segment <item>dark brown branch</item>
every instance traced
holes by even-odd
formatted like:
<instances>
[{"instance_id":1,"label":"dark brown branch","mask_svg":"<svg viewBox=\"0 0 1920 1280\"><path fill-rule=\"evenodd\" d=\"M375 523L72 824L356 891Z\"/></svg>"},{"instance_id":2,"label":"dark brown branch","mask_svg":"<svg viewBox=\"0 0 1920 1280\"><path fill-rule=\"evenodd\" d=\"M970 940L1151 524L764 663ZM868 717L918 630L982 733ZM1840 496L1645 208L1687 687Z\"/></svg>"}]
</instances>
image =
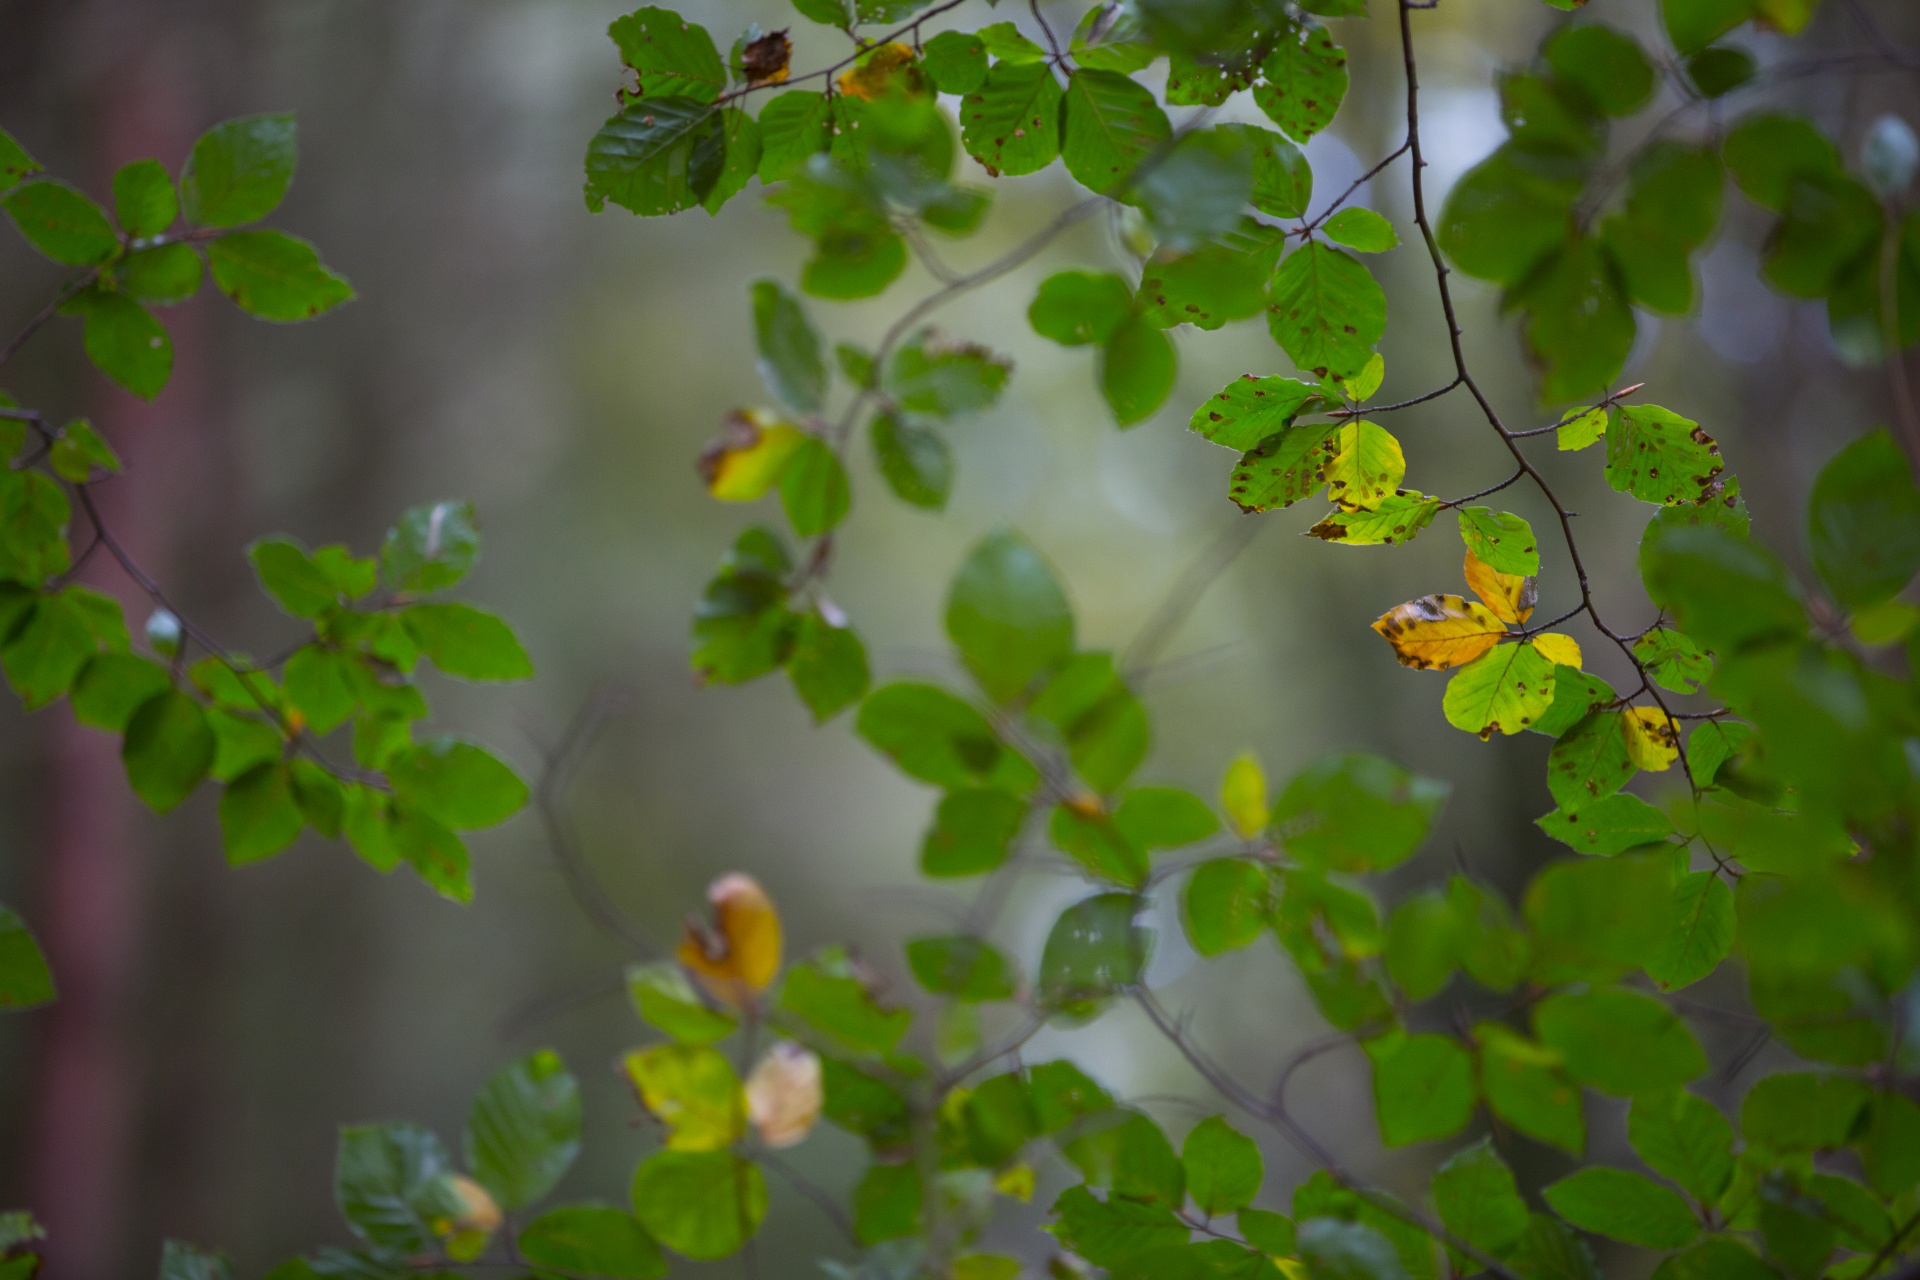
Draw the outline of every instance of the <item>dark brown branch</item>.
<instances>
[{"instance_id":1,"label":"dark brown branch","mask_svg":"<svg viewBox=\"0 0 1920 1280\"><path fill-rule=\"evenodd\" d=\"M1335 410L1327 416L1342 419L1403 410L1444 396L1462 385L1461 378L1457 377L1442 387L1407 400L1381 405L1363 406L1358 408Z\"/></svg>"}]
</instances>

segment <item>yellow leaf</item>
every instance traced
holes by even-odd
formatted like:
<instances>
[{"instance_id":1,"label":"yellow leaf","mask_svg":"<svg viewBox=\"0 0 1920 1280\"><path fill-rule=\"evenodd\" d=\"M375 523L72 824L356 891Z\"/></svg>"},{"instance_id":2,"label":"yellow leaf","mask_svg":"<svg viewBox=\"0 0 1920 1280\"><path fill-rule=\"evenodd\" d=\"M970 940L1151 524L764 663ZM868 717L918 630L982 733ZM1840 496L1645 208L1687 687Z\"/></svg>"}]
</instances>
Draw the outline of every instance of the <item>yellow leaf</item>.
<instances>
[{"instance_id":1,"label":"yellow leaf","mask_svg":"<svg viewBox=\"0 0 1920 1280\"><path fill-rule=\"evenodd\" d=\"M1645 771L1665 771L1676 761L1679 750L1679 737L1676 725L1658 707L1634 707L1626 709L1621 719L1630 760L1638 768Z\"/></svg>"},{"instance_id":2,"label":"yellow leaf","mask_svg":"<svg viewBox=\"0 0 1920 1280\"><path fill-rule=\"evenodd\" d=\"M1397 490L1406 472L1405 458L1398 440L1383 428L1369 421L1360 421L1341 428L1334 439L1335 453L1326 470L1329 497L1347 509L1373 510Z\"/></svg>"},{"instance_id":3,"label":"yellow leaf","mask_svg":"<svg viewBox=\"0 0 1920 1280\"><path fill-rule=\"evenodd\" d=\"M1578 643L1571 637L1556 633L1547 633L1533 637L1531 642L1538 652L1552 662L1578 669L1582 668L1582 655Z\"/></svg>"},{"instance_id":4,"label":"yellow leaf","mask_svg":"<svg viewBox=\"0 0 1920 1280\"><path fill-rule=\"evenodd\" d=\"M1025 1204L1030 1202L1036 1187L1036 1173L1030 1165L1022 1163L1011 1166L996 1177L993 1186L997 1193Z\"/></svg>"},{"instance_id":5,"label":"yellow leaf","mask_svg":"<svg viewBox=\"0 0 1920 1280\"><path fill-rule=\"evenodd\" d=\"M841 92L851 97L871 101L882 97L895 87L910 93L921 90L921 79L915 63L913 50L905 44L894 42L871 49L862 55L856 65L839 77L838 86Z\"/></svg>"},{"instance_id":6,"label":"yellow leaf","mask_svg":"<svg viewBox=\"0 0 1920 1280\"><path fill-rule=\"evenodd\" d=\"M1287 1280L1310 1280L1310 1273L1304 1264L1298 1258L1272 1258L1275 1266Z\"/></svg>"},{"instance_id":7,"label":"yellow leaf","mask_svg":"<svg viewBox=\"0 0 1920 1280\"><path fill-rule=\"evenodd\" d=\"M739 1007L772 984L780 968L782 941L780 919L768 896L752 877L735 872L715 880L707 892L713 920L709 923L690 916L676 956L718 998Z\"/></svg>"},{"instance_id":8,"label":"yellow leaf","mask_svg":"<svg viewBox=\"0 0 1920 1280\"><path fill-rule=\"evenodd\" d=\"M1441 670L1464 665L1487 653L1508 634L1506 626L1493 610L1457 595L1428 595L1393 608L1373 623L1371 627L1391 644L1399 663L1417 669Z\"/></svg>"},{"instance_id":9,"label":"yellow leaf","mask_svg":"<svg viewBox=\"0 0 1920 1280\"><path fill-rule=\"evenodd\" d=\"M700 472L712 496L725 501L750 502L763 496L778 480L790 459L807 438L805 433L761 410L747 409L729 414L723 425L721 436L704 450L699 461Z\"/></svg>"},{"instance_id":10,"label":"yellow leaf","mask_svg":"<svg viewBox=\"0 0 1920 1280\"><path fill-rule=\"evenodd\" d=\"M819 1116L823 1101L822 1063L815 1054L789 1041L776 1041L750 1073L745 1087L749 1117L763 1142L772 1149L793 1146L805 1138Z\"/></svg>"},{"instance_id":11,"label":"yellow leaf","mask_svg":"<svg viewBox=\"0 0 1920 1280\"><path fill-rule=\"evenodd\" d=\"M952 1280L1012 1280L1020 1274L1022 1265L1019 1259L1002 1255L980 1254L967 1254L954 1259L951 1271Z\"/></svg>"},{"instance_id":12,"label":"yellow leaf","mask_svg":"<svg viewBox=\"0 0 1920 1280\"><path fill-rule=\"evenodd\" d=\"M1522 623L1532 614L1537 602L1537 590L1535 577L1500 573L1484 563L1469 550L1465 556L1464 574L1468 585L1502 622Z\"/></svg>"},{"instance_id":13,"label":"yellow leaf","mask_svg":"<svg viewBox=\"0 0 1920 1280\"><path fill-rule=\"evenodd\" d=\"M1560 451L1575 451L1583 449L1598 441L1605 433L1608 420L1608 411L1605 407L1593 409L1559 425L1556 433L1557 447Z\"/></svg>"},{"instance_id":14,"label":"yellow leaf","mask_svg":"<svg viewBox=\"0 0 1920 1280\"><path fill-rule=\"evenodd\" d=\"M1221 802L1236 832L1244 838L1250 838L1266 826L1270 813L1266 779L1259 761L1250 753L1244 753L1229 765L1221 785Z\"/></svg>"},{"instance_id":15,"label":"yellow leaf","mask_svg":"<svg viewBox=\"0 0 1920 1280\"><path fill-rule=\"evenodd\" d=\"M1358 374L1353 377L1339 380L1342 391L1353 401L1364 401L1376 393L1384 380L1384 357L1376 351Z\"/></svg>"},{"instance_id":16,"label":"yellow leaf","mask_svg":"<svg viewBox=\"0 0 1920 1280\"><path fill-rule=\"evenodd\" d=\"M628 1053L622 1065L647 1111L668 1127L667 1147L683 1151L711 1151L726 1148L745 1133L747 1109L745 1094L732 1067L724 1055L709 1047L668 1043Z\"/></svg>"}]
</instances>

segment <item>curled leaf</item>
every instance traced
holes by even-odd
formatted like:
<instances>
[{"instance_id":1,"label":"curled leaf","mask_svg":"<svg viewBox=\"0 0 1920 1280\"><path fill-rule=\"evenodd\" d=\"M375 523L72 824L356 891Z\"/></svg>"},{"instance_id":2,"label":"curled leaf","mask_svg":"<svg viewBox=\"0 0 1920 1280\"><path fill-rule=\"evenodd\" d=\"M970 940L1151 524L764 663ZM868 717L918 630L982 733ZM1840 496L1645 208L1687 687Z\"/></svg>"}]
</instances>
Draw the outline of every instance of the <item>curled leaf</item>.
<instances>
[{"instance_id":1,"label":"curled leaf","mask_svg":"<svg viewBox=\"0 0 1920 1280\"><path fill-rule=\"evenodd\" d=\"M872 49L862 54L854 66L839 77L837 83L841 92L851 97L871 101L887 96L894 88L913 95L924 91L924 80L917 66L913 50L905 44L893 42Z\"/></svg>"},{"instance_id":2,"label":"curled leaf","mask_svg":"<svg viewBox=\"0 0 1920 1280\"><path fill-rule=\"evenodd\" d=\"M1397 606L1372 623L1372 628L1390 643L1400 664L1417 669L1441 670L1464 665L1490 651L1508 632L1505 624L1493 610L1457 595L1430 595Z\"/></svg>"},{"instance_id":3,"label":"curled leaf","mask_svg":"<svg viewBox=\"0 0 1920 1280\"><path fill-rule=\"evenodd\" d=\"M1532 638L1531 643L1538 652L1554 663L1580 669L1582 665L1582 655L1578 643L1570 637L1556 633L1546 633Z\"/></svg>"},{"instance_id":4,"label":"curled leaf","mask_svg":"<svg viewBox=\"0 0 1920 1280\"><path fill-rule=\"evenodd\" d=\"M1644 771L1665 771L1678 758L1679 748L1678 726L1658 707L1633 707L1625 710L1621 719L1629 756L1635 766Z\"/></svg>"},{"instance_id":5,"label":"curled leaf","mask_svg":"<svg viewBox=\"0 0 1920 1280\"><path fill-rule=\"evenodd\" d=\"M802 1142L818 1118L824 1103L822 1065L817 1055L789 1041L776 1041L750 1073L746 1085L748 1115L758 1134L769 1147L782 1148Z\"/></svg>"},{"instance_id":6,"label":"curled leaf","mask_svg":"<svg viewBox=\"0 0 1920 1280\"><path fill-rule=\"evenodd\" d=\"M726 501L746 502L759 499L777 482L792 457L808 437L804 432L760 409L736 410L725 419L720 436L703 450L697 467L713 497Z\"/></svg>"},{"instance_id":7,"label":"curled leaf","mask_svg":"<svg viewBox=\"0 0 1920 1280\"><path fill-rule=\"evenodd\" d=\"M787 31L783 29L762 36L743 45L740 54L740 69L747 79L750 88L782 83L788 78L792 47Z\"/></svg>"},{"instance_id":8,"label":"curled leaf","mask_svg":"<svg viewBox=\"0 0 1920 1280\"><path fill-rule=\"evenodd\" d=\"M733 872L714 881L707 894L713 916L710 922L690 917L676 956L715 996L738 1007L770 987L780 968L782 942L779 915L763 889L751 876Z\"/></svg>"},{"instance_id":9,"label":"curled leaf","mask_svg":"<svg viewBox=\"0 0 1920 1280\"><path fill-rule=\"evenodd\" d=\"M444 1240L447 1254L456 1261L471 1261L482 1254L492 1234L503 1224L503 1213L492 1195L478 1182L462 1174L448 1174L445 1179L451 1202L459 1206L458 1212L435 1220L431 1225Z\"/></svg>"},{"instance_id":10,"label":"curled leaf","mask_svg":"<svg viewBox=\"0 0 1920 1280\"><path fill-rule=\"evenodd\" d=\"M1537 604L1537 587L1535 577L1501 573L1482 561L1469 550L1465 556L1464 575L1469 586L1501 621L1517 624L1522 623L1530 616Z\"/></svg>"}]
</instances>

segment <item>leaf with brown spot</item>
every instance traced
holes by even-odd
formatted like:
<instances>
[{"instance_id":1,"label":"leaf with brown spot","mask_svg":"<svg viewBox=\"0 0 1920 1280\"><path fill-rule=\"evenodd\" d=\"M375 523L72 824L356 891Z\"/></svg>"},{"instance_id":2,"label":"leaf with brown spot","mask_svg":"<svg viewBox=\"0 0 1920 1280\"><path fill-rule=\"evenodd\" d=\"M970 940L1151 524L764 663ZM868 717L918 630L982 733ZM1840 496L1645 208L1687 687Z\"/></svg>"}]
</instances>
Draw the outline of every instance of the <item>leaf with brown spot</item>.
<instances>
[{"instance_id":1,"label":"leaf with brown spot","mask_svg":"<svg viewBox=\"0 0 1920 1280\"><path fill-rule=\"evenodd\" d=\"M1407 468L1400 442L1388 431L1374 423L1364 420L1341 427L1335 445L1335 454L1327 468L1328 496L1345 508L1373 510L1398 489Z\"/></svg>"},{"instance_id":2,"label":"leaf with brown spot","mask_svg":"<svg viewBox=\"0 0 1920 1280\"><path fill-rule=\"evenodd\" d=\"M1337 429L1336 424L1314 424L1287 428L1266 438L1243 456L1230 477L1229 496L1242 510L1250 513L1285 507L1318 492L1326 482L1326 469L1332 457L1329 441Z\"/></svg>"},{"instance_id":3,"label":"leaf with brown spot","mask_svg":"<svg viewBox=\"0 0 1920 1280\"><path fill-rule=\"evenodd\" d=\"M1484 738L1496 731L1510 735L1529 727L1551 706L1556 667L1529 643L1501 645L1462 668L1449 682L1442 706L1450 724Z\"/></svg>"},{"instance_id":4,"label":"leaf with brown spot","mask_svg":"<svg viewBox=\"0 0 1920 1280\"><path fill-rule=\"evenodd\" d=\"M1699 502L1724 467L1717 445L1697 424L1657 405L1616 406L1607 433L1606 479L1611 486L1650 503L1673 505Z\"/></svg>"},{"instance_id":5,"label":"leaf with brown spot","mask_svg":"<svg viewBox=\"0 0 1920 1280\"><path fill-rule=\"evenodd\" d=\"M1558 807L1571 812L1615 793L1632 777L1637 768L1629 752L1624 712L1605 709L1591 712L1559 738L1549 756L1547 782Z\"/></svg>"},{"instance_id":6,"label":"leaf with brown spot","mask_svg":"<svg viewBox=\"0 0 1920 1280\"><path fill-rule=\"evenodd\" d=\"M1635 707L1627 710L1623 717L1624 736L1628 752L1637 768L1648 771L1666 771L1679 756L1678 726L1659 707Z\"/></svg>"},{"instance_id":7,"label":"leaf with brown spot","mask_svg":"<svg viewBox=\"0 0 1920 1280\"><path fill-rule=\"evenodd\" d=\"M1434 519L1440 508L1440 499L1410 490L1401 490L1384 500L1373 510L1337 510L1307 531L1309 535L1323 540L1351 545L1401 545L1411 540Z\"/></svg>"},{"instance_id":8,"label":"leaf with brown spot","mask_svg":"<svg viewBox=\"0 0 1920 1280\"><path fill-rule=\"evenodd\" d=\"M1502 621L1516 624L1525 623L1537 604L1537 587L1535 577L1501 573L1484 563L1469 550L1465 556L1464 575L1469 586Z\"/></svg>"},{"instance_id":9,"label":"leaf with brown spot","mask_svg":"<svg viewBox=\"0 0 1920 1280\"><path fill-rule=\"evenodd\" d=\"M1489 608L1456 595L1428 595L1395 607L1373 622L1372 628L1390 643L1400 664L1416 669L1439 670L1462 666L1490 651L1508 634L1506 626Z\"/></svg>"}]
</instances>

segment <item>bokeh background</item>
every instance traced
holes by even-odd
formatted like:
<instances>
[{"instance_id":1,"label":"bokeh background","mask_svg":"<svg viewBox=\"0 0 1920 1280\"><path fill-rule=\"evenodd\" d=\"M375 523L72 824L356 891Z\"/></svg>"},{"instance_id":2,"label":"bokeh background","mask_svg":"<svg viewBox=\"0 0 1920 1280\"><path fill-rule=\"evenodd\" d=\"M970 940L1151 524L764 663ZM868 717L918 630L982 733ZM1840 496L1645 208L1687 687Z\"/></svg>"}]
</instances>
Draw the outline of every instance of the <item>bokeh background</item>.
<instances>
[{"instance_id":1,"label":"bokeh background","mask_svg":"<svg viewBox=\"0 0 1920 1280\"><path fill-rule=\"evenodd\" d=\"M623 690L627 708L591 744L568 798L582 846L615 898L664 948L716 873L750 870L779 901L795 952L846 939L913 1003L898 947L950 919L967 899L917 879L914 856L935 795L899 776L838 721L815 728L780 676L742 688L696 688L685 665L689 611L725 545L757 512L710 502L692 464L729 407L759 402L745 289L756 277L794 278L804 245L752 189L721 212L647 221L583 209L579 158L620 83L605 0L0 0L0 122L53 170L103 196L114 165L152 154L176 166L201 128L236 113L298 111L300 176L276 223L316 241L360 297L315 324L250 323L211 290L168 315L179 351L174 383L154 406L137 405L86 367L74 322L51 327L5 370L9 391L60 414L91 413L131 463L108 497L120 527L193 615L239 648L271 652L296 634L252 585L241 549L268 531L369 550L404 506L452 495L479 503L487 544L466 594L518 626L541 673L527 685L432 689L440 723L497 745L530 776L594 689ZM52 1280L148 1274L167 1235L230 1250L247 1276L303 1248L350 1240L330 1201L333 1133L340 1122L416 1118L456 1142L467 1098L498 1063L542 1044L561 1050L586 1087L588 1139L562 1195L623 1200L631 1167L655 1140L612 1068L646 1034L619 991L626 950L594 930L569 896L532 814L474 839L477 900L462 908L310 836L274 862L233 872L222 863L212 793L159 820L129 798L110 738L0 698L0 899L24 909L53 954L63 1002L0 1022L0 1207L31 1206L48 1225ZM856 500L830 590L867 636L879 675L952 672L938 624L946 580L974 538L1012 523L1042 546L1070 585L1085 643L1122 648L1244 519L1224 498L1232 456L1184 431L1190 408L1235 375L1288 369L1258 321L1179 335L1179 389L1156 419L1118 433L1095 392L1091 357L1033 336L1023 309L1046 272L1121 263L1112 228L1093 220L1020 272L946 309L940 327L1009 353L1018 371L1000 406L955 430L959 484L944 516L904 508L856 451ZM1401 670L1365 624L1395 602L1461 585L1450 519L1403 551L1331 547L1300 537L1317 512L1273 513L1175 631L1146 687L1157 736L1142 777L1211 792L1232 756L1253 749L1277 781L1329 749L1379 749L1455 787L1440 831L1414 863L1377 885L1385 902L1463 866L1514 891L1556 848L1530 825L1548 807L1538 736L1478 744L1443 724L1440 677ZM1820 309L1787 303L1754 278L1765 218L1733 194L1720 237L1700 261L1701 309L1693 322L1643 320L1627 377L1719 438L1770 546L1798 558L1800 503L1821 460L1885 416L1884 376L1838 362ZM1525 60L1559 15L1532 0L1450 0L1419 18L1431 200L1503 137L1490 77ZM1212 1050L1257 1087L1323 1027L1271 941L1199 969L1184 946L1169 890L1152 977ZM1043 1032L1030 1056L1065 1054L1178 1130L1220 1106L1126 1006L1079 1030ZM1310 147L1319 205L1401 139L1398 39L1384 16L1340 23L1356 82L1335 127ZM1604 488L1598 452L1562 456L1535 448L1575 509L1600 600L1624 628L1651 621L1631 561L1646 510ZM1357 1054L1321 1057L1295 1081L1297 1110L1360 1171L1415 1196L1438 1153L1379 1151ZM1451 376L1429 266L1415 243L1372 262L1390 295L1385 399L1418 394ZM1502 448L1459 394L1394 417L1417 488L1458 495L1505 476ZM1511 424L1551 422L1493 292L1458 278L1473 365ZM1881 111L1916 117L1914 76L1796 79L1783 93L1837 131L1850 153ZM844 1250L817 1211L779 1182L758 1263L766 1277L809 1276ZM989 228L948 256L975 265L1027 236L1071 196L1060 169L1000 183ZM1027 968L1078 883L1041 865L1018 880L997 934ZM0 234L0 333L18 330L61 280L11 233ZM933 282L916 268L880 300L810 306L828 336L869 340ZM1832 0L1801 42L1743 33L1762 63L1860 46L1845 4ZM688 0L722 46L747 25L810 27L770 0ZM790 1162L837 1193L860 1174L859 1145L823 1127ZM1535 495L1503 494L1544 536L1543 617L1578 598ZM1035 1208L1011 1212L994 1245L1044 1257L1034 1225L1061 1172L1047 1169ZM1652 36L1657 14L1644 0L1597 0L1584 15ZM1272 1142L1265 1203L1281 1208L1308 1166ZM1404 164L1360 195L1409 232ZM840 57L836 36L796 30L800 70ZM1905 0L1875 0L1890 35L1913 42L1920 17ZM1554 1158L1502 1134L1509 1159L1546 1176ZM1717 1061L1735 1056L1740 1028L1701 1023ZM1593 667L1618 679L1618 659L1588 642ZM104 568L90 579L145 611ZM1046 10L1063 30L1081 13L1063 0Z\"/></svg>"}]
</instances>

